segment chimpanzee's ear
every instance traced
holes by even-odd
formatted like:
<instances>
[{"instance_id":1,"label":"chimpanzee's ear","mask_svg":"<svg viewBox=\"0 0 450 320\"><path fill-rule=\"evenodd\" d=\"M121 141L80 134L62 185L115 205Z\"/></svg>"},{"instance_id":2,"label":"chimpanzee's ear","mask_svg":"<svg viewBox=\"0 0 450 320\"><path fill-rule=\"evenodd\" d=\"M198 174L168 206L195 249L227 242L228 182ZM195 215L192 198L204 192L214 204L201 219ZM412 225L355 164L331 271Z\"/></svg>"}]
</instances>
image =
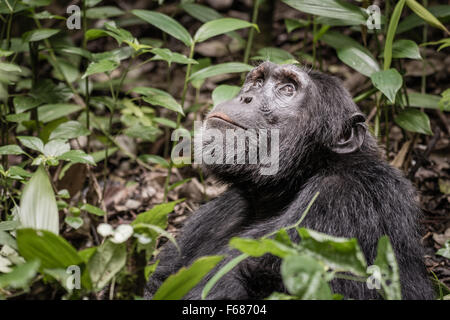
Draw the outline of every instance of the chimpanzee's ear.
<instances>
[{"instance_id":1,"label":"chimpanzee's ear","mask_svg":"<svg viewBox=\"0 0 450 320\"><path fill-rule=\"evenodd\" d=\"M362 145L364 141L367 127L366 127L364 114L359 113L354 113L349 120L349 125L347 130L342 135L337 143L332 147L332 151L336 153L342 154L346 154L354 152L358 150Z\"/></svg>"}]
</instances>

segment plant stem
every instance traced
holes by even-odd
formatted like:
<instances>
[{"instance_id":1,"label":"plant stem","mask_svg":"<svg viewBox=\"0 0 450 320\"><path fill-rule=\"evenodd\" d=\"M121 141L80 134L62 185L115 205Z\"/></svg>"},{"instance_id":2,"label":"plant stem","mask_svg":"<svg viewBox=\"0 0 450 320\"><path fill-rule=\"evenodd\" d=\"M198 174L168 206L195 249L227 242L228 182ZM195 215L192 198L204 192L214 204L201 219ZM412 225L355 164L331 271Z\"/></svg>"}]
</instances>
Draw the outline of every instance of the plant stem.
<instances>
[{"instance_id":1,"label":"plant stem","mask_svg":"<svg viewBox=\"0 0 450 320\"><path fill-rule=\"evenodd\" d=\"M255 31L254 27L250 28L245 50L244 57L244 63L247 64L248 62L252 46ZM255 24L257 23L258 15L258 10L261 0L254 0L254 3L252 17L252 23Z\"/></svg>"},{"instance_id":2,"label":"plant stem","mask_svg":"<svg viewBox=\"0 0 450 320\"><path fill-rule=\"evenodd\" d=\"M185 100L187 92L189 79L191 71L192 64L188 63L187 67L187 71L186 71L184 84L181 101L181 105L184 112ZM173 160L170 154L170 159L169 164L168 173L166 177L164 188L164 202L168 201L167 200L168 191L170 179L173 167ZM175 130L179 129L181 122L181 115L179 112L177 115L177 121ZM192 59L194 54L195 43L194 42L191 46L190 50L189 59ZM175 145L176 145L177 141L174 141L173 143L172 150Z\"/></svg>"},{"instance_id":3,"label":"plant stem","mask_svg":"<svg viewBox=\"0 0 450 320\"><path fill-rule=\"evenodd\" d=\"M426 55L425 50L423 50L422 55L423 60L422 64L422 68L421 87L421 93L424 94L425 94L426 90L426 64L427 66ZM426 43L427 42L428 24L425 24L424 27L422 37L422 43ZM427 0L423 0L423 6L426 8L428 6L428 2Z\"/></svg>"},{"instance_id":4,"label":"plant stem","mask_svg":"<svg viewBox=\"0 0 450 320\"><path fill-rule=\"evenodd\" d=\"M86 127L89 131L90 129L90 102L89 81L89 77L85 77L85 93L86 101L85 99L86 107ZM87 40L86 36L87 28L87 20L86 7L87 9L86 1L88 0L83 0L82 5L82 13L83 17L82 18L83 40L82 46L85 51L87 48ZM90 135L88 135L87 138L87 152L91 151L90 150ZM89 61L86 57L84 60L85 68L87 68Z\"/></svg>"}]
</instances>

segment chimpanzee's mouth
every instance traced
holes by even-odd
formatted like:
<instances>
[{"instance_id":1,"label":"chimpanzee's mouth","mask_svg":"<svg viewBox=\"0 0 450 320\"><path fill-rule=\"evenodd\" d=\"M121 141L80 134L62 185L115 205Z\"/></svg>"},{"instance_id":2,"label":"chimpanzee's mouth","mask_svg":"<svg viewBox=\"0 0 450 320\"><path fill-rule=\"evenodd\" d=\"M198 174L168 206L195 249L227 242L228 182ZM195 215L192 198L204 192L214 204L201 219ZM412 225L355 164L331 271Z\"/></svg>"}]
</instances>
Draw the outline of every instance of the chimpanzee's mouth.
<instances>
[{"instance_id":1,"label":"chimpanzee's mouth","mask_svg":"<svg viewBox=\"0 0 450 320\"><path fill-rule=\"evenodd\" d=\"M241 125L238 124L232 120L229 116L224 113L220 112L213 112L207 116L207 120L211 119L220 120L232 125L240 128L246 130L246 128Z\"/></svg>"}]
</instances>

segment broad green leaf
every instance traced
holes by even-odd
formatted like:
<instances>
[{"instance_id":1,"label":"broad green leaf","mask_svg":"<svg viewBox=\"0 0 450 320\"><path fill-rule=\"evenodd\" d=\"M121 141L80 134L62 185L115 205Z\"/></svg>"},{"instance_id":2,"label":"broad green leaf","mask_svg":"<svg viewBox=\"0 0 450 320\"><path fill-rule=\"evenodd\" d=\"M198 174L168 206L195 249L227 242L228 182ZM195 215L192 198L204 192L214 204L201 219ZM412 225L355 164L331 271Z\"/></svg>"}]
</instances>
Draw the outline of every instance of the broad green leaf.
<instances>
[{"instance_id":1,"label":"broad green leaf","mask_svg":"<svg viewBox=\"0 0 450 320\"><path fill-rule=\"evenodd\" d=\"M86 31L85 36L86 40L88 41L95 40L99 38L108 36L108 34L105 30L101 29L90 29Z\"/></svg>"},{"instance_id":2,"label":"broad green leaf","mask_svg":"<svg viewBox=\"0 0 450 320\"><path fill-rule=\"evenodd\" d=\"M330 46L337 50L346 48L353 47L365 53L373 58L373 56L371 52L357 41L350 37L340 32L334 31L329 29L323 36L322 34L321 40Z\"/></svg>"},{"instance_id":3,"label":"broad green leaf","mask_svg":"<svg viewBox=\"0 0 450 320\"><path fill-rule=\"evenodd\" d=\"M397 125L404 129L408 131L420 133L429 135L433 135L430 125L430 120L426 114L426 113L416 109L408 108L397 115L394 120Z\"/></svg>"},{"instance_id":4,"label":"broad green leaf","mask_svg":"<svg viewBox=\"0 0 450 320\"><path fill-rule=\"evenodd\" d=\"M362 51L357 48L353 47L345 47L347 48L338 49L337 52L339 59L352 68L364 75L370 77L372 73L376 72L380 70L379 66L376 60L372 56L367 54L366 52Z\"/></svg>"},{"instance_id":5,"label":"broad green leaf","mask_svg":"<svg viewBox=\"0 0 450 320\"><path fill-rule=\"evenodd\" d=\"M216 87L212 93L212 98L214 106L215 106L225 101L227 101L233 99L239 93L240 89L240 87L236 86L224 85L220 85Z\"/></svg>"},{"instance_id":6,"label":"broad green leaf","mask_svg":"<svg viewBox=\"0 0 450 320\"><path fill-rule=\"evenodd\" d=\"M184 115L184 112L181 105L173 98L173 97L165 95L157 94L156 95L146 96L142 99L146 102L152 105L161 106L181 114Z\"/></svg>"},{"instance_id":7,"label":"broad green leaf","mask_svg":"<svg viewBox=\"0 0 450 320\"><path fill-rule=\"evenodd\" d=\"M116 244L107 239L101 246L99 246L88 262L88 268L91 280L94 286L97 291L103 288L125 265L127 256L126 243Z\"/></svg>"},{"instance_id":8,"label":"broad green leaf","mask_svg":"<svg viewBox=\"0 0 450 320\"><path fill-rule=\"evenodd\" d=\"M419 48L415 42L411 40L402 39L394 42L392 48L392 58L401 58L418 59L422 59L421 55L420 54ZM381 56L384 56L384 53L382 53Z\"/></svg>"},{"instance_id":9,"label":"broad green leaf","mask_svg":"<svg viewBox=\"0 0 450 320\"><path fill-rule=\"evenodd\" d=\"M448 259L450 259L450 240L447 240L442 248L437 251L436 254L440 255Z\"/></svg>"},{"instance_id":10,"label":"broad green leaf","mask_svg":"<svg viewBox=\"0 0 450 320\"><path fill-rule=\"evenodd\" d=\"M440 110L442 111L447 110L447 111L450 110L450 89L446 89L441 95L443 97L439 99L438 105Z\"/></svg>"},{"instance_id":11,"label":"broad green leaf","mask_svg":"<svg viewBox=\"0 0 450 320\"><path fill-rule=\"evenodd\" d=\"M21 224L17 221L3 221L1 222L0 223L0 231L7 231L14 230Z\"/></svg>"},{"instance_id":12,"label":"broad green leaf","mask_svg":"<svg viewBox=\"0 0 450 320\"><path fill-rule=\"evenodd\" d=\"M6 145L1 147L0 148L0 155L15 155L24 154L25 152L17 145Z\"/></svg>"},{"instance_id":13,"label":"broad green leaf","mask_svg":"<svg viewBox=\"0 0 450 320\"><path fill-rule=\"evenodd\" d=\"M429 24L444 31L448 34L449 34L449 32L445 26L435 17L425 8L415 0L406 0L406 2L409 8L413 11L421 18Z\"/></svg>"},{"instance_id":14,"label":"broad green leaf","mask_svg":"<svg viewBox=\"0 0 450 320\"><path fill-rule=\"evenodd\" d=\"M380 267L381 277L381 286L383 290L386 295L386 300L401 300L401 290L400 283L399 270L394 252L388 237L384 236L379 239L378 243L377 252L377 256L374 262L374 265Z\"/></svg>"},{"instance_id":15,"label":"broad green leaf","mask_svg":"<svg viewBox=\"0 0 450 320\"><path fill-rule=\"evenodd\" d=\"M337 18L342 20L346 20L350 24L356 25L363 24L365 25L367 20L367 14L360 8L356 6L345 1L335 0L323 0L319 1L313 0L283 0L283 2L292 7L300 11L310 14L317 15L322 17Z\"/></svg>"},{"instance_id":16,"label":"broad green leaf","mask_svg":"<svg viewBox=\"0 0 450 320\"><path fill-rule=\"evenodd\" d=\"M355 238L350 239L335 237L304 228L299 228L298 231L301 237L300 248L307 250L310 255L330 266L334 271L351 272L357 275L366 276L366 262L363 254Z\"/></svg>"},{"instance_id":17,"label":"broad green leaf","mask_svg":"<svg viewBox=\"0 0 450 320\"><path fill-rule=\"evenodd\" d=\"M31 149L44 153L44 145L41 139L31 136L18 136L19 141L25 146Z\"/></svg>"},{"instance_id":18,"label":"broad green leaf","mask_svg":"<svg viewBox=\"0 0 450 320\"><path fill-rule=\"evenodd\" d=\"M33 98L35 97L23 96L15 96L13 100L15 111L17 113L21 113L29 110L34 108L38 106L43 102L38 99Z\"/></svg>"},{"instance_id":19,"label":"broad green leaf","mask_svg":"<svg viewBox=\"0 0 450 320\"><path fill-rule=\"evenodd\" d=\"M284 244L274 240L265 238L263 239L253 239L241 238L233 237L230 241L229 246L233 247L250 256L259 257L267 253L270 253L279 257L283 258L290 254L294 254L298 253L294 249L289 247Z\"/></svg>"},{"instance_id":20,"label":"broad green leaf","mask_svg":"<svg viewBox=\"0 0 450 320\"><path fill-rule=\"evenodd\" d=\"M298 62L293 55L286 51L285 50L273 47L268 47L258 50L257 55L251 58L253 60L260 60L267 61L267 60L277 64L295 63L299 63Z\"/></svg>"},{"instance_id":21,"label":"broad green leaf","mask_svg":"<svg viewBox=\"0 0 450 320\"><path fill-rule=\"evenodd\" d=\"M393 43L397 28L404 5L406 0L400 0L396 5L392 14L390 20L386 36L384 51L384 70L389 69L391 64L392 59Z\"/></svg>"},{"instance_id":22,"label":"broad green leaf","mask_svg":"<svg viewBox=\"0 0 450 320\"><path fill-rule=\"evenodd\" d=\"M27 287L36 274L39 268L40 264L38 260L33 260L17 266L10 272L6 274L0 274L0 288L4 288L11 287L16 289L23 288L27 288Z\"/></svg>"},{"instance_id":23,"label":"broad green leaf","mask_svg":"<svg viewBox=\"0 0 450 320\"><path fill-rule=\"evenodd\" d=\"M70 144L65 142L65 140L57 139L58 140L53 140L48 142L44 147L44 155L48 157L57 157L69 151L70 149Z\"/></svg>"},{"instance_id":24,"label":"broad green leaf","mask_svg":"<svg viewBox=\"0 0 450 320\"><path fill-rule=\"evenodd\" d=\"M417 15L413 14L402 19L398 26L397 30L397 34L399 34L410 30L416 27L424 25L426 22ZM438 18L448 18L450 15L450 5L437 5L433 6L427 7L427 10L433 15Z\"/></svg>"},{"instance_id":25,"label":"broad green leaf","mask_svg":"<svg viewBox=\"0 0 450 320\"><path fill-rule=\"evenodd\" d=\"M55 129L54 129L50 135L49 139L51 140L56 139L70 139L77 138L81 136L86 136L90 134L90 131L86 129L84 125L77 121L69 121L61 124Z\"/></svg>"},{"instance_id":26,"label":"broad green leaf","mask_svg":"<svg viewBox=\"0 0 450 320\"><path fill-rule=\"evenodd\" d=\"M402 76L398 72L396 69L392 69L375 72L371 75L371 79L374 86L378 89L393 103L395 102L395 98L398 91L402 86L403 82Z\"/></svg>"},{"instance_id":27,"label":"broad green leaf","mask_svg":"<svg viewBox=\"0 0 450 320\"><path fill-rule=\"evenodd\" d=\"M86 14L87 18L92 19L105 19L113 17L121 16L125 13L124 11L116 7L110 6L104 6L102 7L89 8Z\"/></svg>"},{"instance_id":28,"label":"broad green leaf","mask_svg":"<svg viewBox=\"0 0 450 320\"><path fill-rule=\"evenodd\" d=\"M19 73L22 72L22 69L18 66L14 64L10 63L8 63L0 62L0 70L6 72L15 72Z\"/></svg>"},{"instance_id":29,"label":"broad green leaf","mask_svg":"<svg viewBox=\"0 0 450 320\"><path fill-rule=\"evenodd\" d=\"M281 266L281 273L283 280L283 282L289 292L303 300L321 300L325 299L328 300L332 298L332 293L330 288L325 279L325 269L323 265L308 255L290 255L283 260Z\"/></svg>"},{"instance_id":30,"label":"broad green leaf","mask_svg":"<svg viewBox=\"0 0 450 320\"><path fill-rule=\"evenodd\" d=\"M18 211L19 218L22 227L28 228L48 230L56 234L59 234L59 216L55 196L47 173L41 165L27 183L21 195L20 208Z\"/></svg>"},{"instance_id":31,"label":"broad green leaf","mask_svg":"<svg viewBox=\"0 0 450 320\"><path fill-rule=\"evenodd\" d=\"M223 258L223 256L210 256L197 259L189 268L182 267L176 274L169 276L165 282L158 289L153 297L153 300L180 300L206 276Z\"/></svg>"},{"instance_id":32,"label":"broad green leaf","mask_svg":"<svg viewBox=\"0 0 450 320\"><path fill-rule=\"evenodd\" d=\"M68 225L75 229L76 229L80 228L83 224L84 223L83 219L79 217L67 216L64 220Z\"/></svg>"},{"instance_id":33,"label":"broad green leaf","mask_svg":"<svg viewBox=\"0 0 450 320\"><path fill-rule=\"evenodd\" d=\"M36 259L41 260L41 270L45 269L66 268L72 265L79 265L83 263L83 261L73 246L68 243L64 238L53 233L44 230L22 229L17 229L17 241L19 253L28 261Z\"/></svg>"},{"instance_id":34,"label":"broad green leaf","mask_svg":"<svg viewBox=\"0 0 450 320\"><path fill-rule=\"evenodd\" d=\"M186 46L190 47L194 41L188 32L182 25L172 18L164 14L157 12L145 10L132 10L131 12L136 16L141 19L151 24L155 27L158 28L184 43Z\"/></svg>"},{"instance_id":35,"label":"broad green leaf","mask_svg":"<svg viewBox=\"0 0 450 320\"><path fill-rule=\"evenodd\" d=\"M156 127L154 126L150 126L144 125L137 123L138 124L134 124L130 127L124 130L124 134L132 138L141 139L142 141L146 141L155 142L157 138L161 135L162 131Z\"/></svg>"},{"instance_id":36,"label":"broad green leaf","mask_svg":"<svg viewBox=\"0 0 450 320\"><path fill-rule=\"evenodd\" d=\"M15 250L17 250L17 243L16 241L8 232L4 231L1 230L1 225L0 227L0 246L6 245L14 249ZM1 254L0 256L1 258Z\"/></svg>"},{"instance_id":37,"label":"broad green leaf","mask_svg":"<svg viewBox=\"0 0 450 320\"><path fill-rule=\"evenodd\" d=\"M16 166L11 166L8 171L12 176L19 176L22 178L31 177L32 175L32 174L20 167Z\"/></svg>"},{"instance_id":38,"label":"broad green leaf","mask_svg":"<svg viewBox=\"0 0 450 320\"><path fill-rule=\"evenodd\" d=\"M151 163L158 164L165 168L168 168L169 166L169 162L165 159L161 157L156 155L151 155L145 154L138 157L142 160L142 161Z\"/></svg>"},{"instance_id":39,"label":"broad green leaf","mask_svg":"<svg viewBox=\"0 0 450 320\"><path fill-rule=\"evenodd\" d=\"M198 43L198 42L202 42L212 37L232 31L244 28L253 27L258 30L257 25L251 23L246 21L234 18L223 18L209 21L202 25L197 31L194 37L194 41Z\"/></svg>"},{"instance_id":40,"label":"broad green leaf","mask_svg":"<svg viewBox=\"0 0 450 320\"><path fill-rule=\"evenodd\" d=\"M299 28L302 28L307 26L310 24L307 20L299 19L292 19L286 18L284 20L287 32L290 33L295 30Z\"/></svg>"},{"instance_id":41,"label":"broad green leaf","mask_svg":"<svg viewBox=\"0 0 450 320\"><path fill-rule=\"evenodd\" d=\"M45 123L55 120L73 113L83 109L83 106L74 104L64 103L59 103L55 104L47 104L39 107L38 110L39 120Z\"/></svg>"},{"instance_id":42,"label":"broad green leaf","mask_svg":"<svg viewBox=\"0 0 450 320\"><path fill-rule=\"evenodd\" d=\"M186 2L188 3L182 3L181 2L180 7L184 10L190 15L200 21L204 23L213 20L223 18L223 16L215 10L209 7L200 4L192 3Z\"/></svg>"},{"instance_id":43,"label":"broad green leaf","mask_svg":"<svg viewBox=\"0 0 450 320\"><path fill-rule=\"evenodd\" d=\"M101 60L97 62L94 62L90 63L85 73L82 77L83 79L89 76L94 74L101 73L109 72L114 70L120 65L118 61L112 60L108 60L104 59L106 60Z\"/></svg>"},{"instance_id":44,"label":"broad green leaf","mask_svg":"<svg viewBox=\"0 0 450 320\"><path fill-rule=\"evenodd\" d=\"M171 95L165 91L159 89L147 87L137 87L130 90L130 91L138 94L147 96L156 95L165 95L169 97L171 97Z\"/></svg>"},{"instance_id":45,"label":"broad green leaf","mask_svg":"<svg viewBox=\"0 0 450 320\"><path fill-rule=\"evenodd\" d=\"M42 28L44 29L38 29L26 32L22 37L24 42L31 42L40 41L49 38L54 35L58 33L60 30L54 29L48 29Z\"/></svg>"},{"instance_id":46,"label":"broad green leaf","mask_svg":"<svg viewBox=\"0 0 450 320\"><path fill-rule=\"evenodd\" d=\"M154 117L153 120L154 122L167 127L175 129L176 127L176 122L173 121L169 119L165 118L158 117Z\"/></svg>"},{"instance_id":47,"label":"broad green leaf","mask_svg":"<svg viewBox=\"0 0 450 320\"><path fill-rule=\"evenodd\" d=\"M181 64L197 64L197 61L193 59L190 59L184 55L172 51L166 48L155 48L149 51L156 55L150 59L153 60L162 60L166 61L170 66L172 62L173 62Z\"/></svg>"},{"instance_id":48,"label":"broad green leaf","mask_svg":"<svg viewBox=\"0 0 450 320\"><path fill-rule=\"evenodd\" d=\"M172 212L173 212L175 205L185 200L183 199L178 200L162 204L156 205L151 209L139 214L136 218L131 224L133 226L140 223L149 224L157 226L163 229L167 228L167 215Z\"/></svg>"},{"instance_id":49,"label":"broad green leaf","mask_svg":"<svg viewBox=\"0 0 450 320\"><path fill-rule=\"evenodd\" d=\"M97 207L86 203L87 204L83 204L80 209L83 210L84 210L92 214L99 216L104 216L106 213L101 209Z\"/></svg>"},{"instance_id":50,"label":"broad green leaf","mask_svg":"<svg viewBox=\"0 0 450 320\"><path fill-rule=\"evenodd\" d=\"M409 92L408 95L409 106L413 107L417 107L429 109L440 109L439 103L440 99L440 97L436 95L427 94L423 94L416 92ZM405 96L401 95L399 101L400 99L399 103L403 106L406 106L406 102L404 97ZM446 105L443 109L440 110L445 111L450 111L450 105Z\"/></svg>"},{"instance_id":51,"label":"broad green leaf","mask_svg":"<svg viewBox=\"0 0 450 320\"><path fill-rule=\"evenodd\" d=\"M81 150L70 150L58 156L58 159L68 161L74 163L83 163L93 165L95 165L95 162L92 156L88 154Z\"/></svg>"},{"instance_id":52,"label":"broad green leaf","mask_svg":"<svg viewBox=\"0 0 450 320\"><path fill-rule=\"evenodd\" d=\"M194 81L228 73L236 73L247 72L253 69L253 67L247 64L235 62L224 63L215 65L202 69L195 73L190 76L190 81Z\"/></svg>"}]
</instances>

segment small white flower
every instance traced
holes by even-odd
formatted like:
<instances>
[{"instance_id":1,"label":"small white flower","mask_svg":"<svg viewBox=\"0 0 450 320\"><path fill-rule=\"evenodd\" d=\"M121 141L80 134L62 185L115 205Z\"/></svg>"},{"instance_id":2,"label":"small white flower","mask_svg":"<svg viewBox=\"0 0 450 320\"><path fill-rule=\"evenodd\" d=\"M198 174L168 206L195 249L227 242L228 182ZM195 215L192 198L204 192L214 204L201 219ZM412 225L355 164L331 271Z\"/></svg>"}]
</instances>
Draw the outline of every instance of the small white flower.
<instances>
[{"instance_id":1,"label":"small white flower","mask_svg":"<svg viewBox=\"0 0 450 320\"><path fill-rule=\"evenodd\" d=\"M133 233L134 230L132 226L124 224L123 225L119 225L114 232L113 238L111 240L112 242L117 243L122 243L129 239Z\"/></svg>"},{"instance_id":2,"label":"small white flower","mask_svg":"<svg viewBox=\"0 0 450 320\"><path fill-rule=\"evenodd\" d=\"M147 235L141 234L136 233L136 234L133 235L138 239L138 242L144 245L145 245L151 242L152 240L151 238L146 236Z\"/></svg>"},{"instance_id":3,"label":"small white flower","mask_svg":"<svg viewBox=\"0 0 450 320\"><path fill-rule=\"evenodd\" d=\"M97 226L97 231L102 237L106 237L110 235L113 235L114 233L113 227L111 225L104 223L102 223Z\"/></svg>"}]
</instances>

